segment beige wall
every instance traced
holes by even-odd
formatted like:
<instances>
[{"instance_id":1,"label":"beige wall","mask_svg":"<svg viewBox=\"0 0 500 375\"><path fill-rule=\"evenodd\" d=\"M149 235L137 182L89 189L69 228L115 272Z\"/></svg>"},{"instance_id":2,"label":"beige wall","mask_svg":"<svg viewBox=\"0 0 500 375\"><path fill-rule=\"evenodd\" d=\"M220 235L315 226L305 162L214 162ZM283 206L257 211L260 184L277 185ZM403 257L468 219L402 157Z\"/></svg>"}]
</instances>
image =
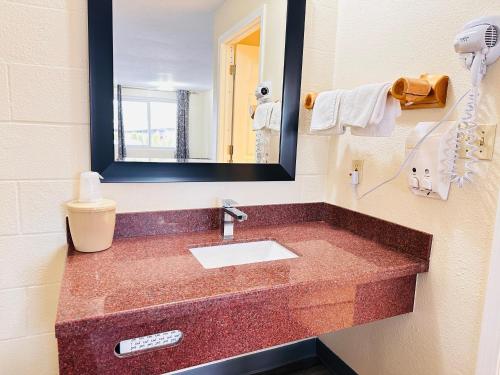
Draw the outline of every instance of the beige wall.
<instances>
[{"instance_id":1,"label":"beige wall","mask_svg":"<svg viewBox=\"0 0 500 375\"><path fill-rule=\"evenodd\" d=\"M0 290L0 374L57 374L57 355L53 329L59 286L65 257L64 215L63 203L73 198L76 192L76 179L80 172L89 168L89 135L86 0L0 0L0 150ZM216 197L228 196L244 204L271 203L324 200L327 169L328 138L303 135L299 140L298 176L295 182L170 184L137 184L105 185L105 195L118 201L120 212L214 206ZM330 35L334 32L329 23L313 26L309 25L304 84L305 90L321 86L322 82L311 67L324 67L322 78L333 75L331 61L333 45L328 43L317 46L311 36L313 32ZM309 14L333 12L326 1L309 0ZM325 64L324 56L330 60Z\"/></svg>"},{"instance_id":2,"label":"beige wall","mask_svg":"<svg viewBox=\"0 0 500 375\"><path fill-rule=\"evenodd\" d=\"M435 234L429 274L419 276L414 313L331 335L326 340L337 353L363 375L423 375L474 374L485 286L487 275L500 179L499 141L493 162L481 162L478 166L480 172L475 184L461 190L454 186L448 202L419 198L412 195L407 189L405 175L362 201L356 201L353 197L347 174L352 159L365 159L364 179L360 187L361 192L393 174L403 160L405 137L418 121L437 120L444 114L444 110L419 110L404 113L394 137L387 139L373 139L345 136L332 138L329 167L328 201L369 214ZM424 72L449 74L451 78L450 104L469 87L470 75L462 67L453 49L454 34L468 21L481 15L500 13L500 3L489 0L467 1L438 0L421 1L403 0L399 1L339 0L338 26L334 87L349 88L360 84L394 79L402 74L417 75ZM483 105L480 115L483 122L497 122L500 109L500 63L491 68L483 87Z\"/></svg>"}]
</instances>

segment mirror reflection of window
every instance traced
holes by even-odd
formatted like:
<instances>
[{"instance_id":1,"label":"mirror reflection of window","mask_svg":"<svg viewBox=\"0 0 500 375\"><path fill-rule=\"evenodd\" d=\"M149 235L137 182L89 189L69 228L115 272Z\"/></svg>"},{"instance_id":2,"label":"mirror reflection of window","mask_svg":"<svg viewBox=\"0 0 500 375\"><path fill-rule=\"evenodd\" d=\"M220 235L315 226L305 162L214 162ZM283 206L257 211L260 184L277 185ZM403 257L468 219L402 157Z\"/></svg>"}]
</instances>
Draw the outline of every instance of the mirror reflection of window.
<instances>
[{"instance_id":1,"label":"mirror reflection of window","mask_svg":"<svg viewBox=\"0 0 500 375\"><path fill-rule=\"evenodd\" d=\"M174 93L120 87L121 93L115 101L115 138L116 148L121 147L120 143L123 143L124 155L123 160L161 158L173 158L175 153L177 133L177 104ZM119 134L120 120L122 129L122 138Z\"/></svg>"},{"instance_id":2,"label":"mirror reflection of window","mask_svg":"<svg viewBox=\"0 0 500 375\"><path fill-rule=\"evenodd\" d=\"M125 144L127 147L134 146L150 146L150 136L149 132L150 126L148 116L148 103L123 100L122 102L123 114L123 122L125 138Z\"/></svg>"},{"instance_id":3,"label":"mirror reflection of window","mask_svg":"<svg viewBox=\"0 0 500 375\"><path fill-rule=\"evenodd\" d=\"M151 147L175 148L176 142L176 121L177 103L152 102L150 103L151 143Z\"/></svg>"},{"instance_id":4,"label":"mirror reflection of window","mask_svg":"<svg viewBox=\"0 0 500 375\"><path fill-rule=\"evenodd\" d=\"M175 148L176 142L176 119L177 103L159 102L150 101L146 102L130 100L123 100L123 117L125 136L125 143L127 147L132 146L142 146L166 148Z\"/></svg>"}]
</instances>

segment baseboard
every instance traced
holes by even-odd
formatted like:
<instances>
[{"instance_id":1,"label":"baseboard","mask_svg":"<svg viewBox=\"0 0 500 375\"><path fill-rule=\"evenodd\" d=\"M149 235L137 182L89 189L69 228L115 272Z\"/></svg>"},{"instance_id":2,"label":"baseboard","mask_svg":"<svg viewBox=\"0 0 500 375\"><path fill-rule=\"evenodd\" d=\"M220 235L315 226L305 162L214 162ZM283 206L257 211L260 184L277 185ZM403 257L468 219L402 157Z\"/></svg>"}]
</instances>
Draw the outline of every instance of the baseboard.
<instances>
[{"instance_id":1,"label":"baseboard","mask_svg":"<svg viewBox=\"0 0 500 375\"><path fill-rule=\"evenodd\" d=\"M257 374L302 360L316 357L316 338L306 340L265 350L236 357L221 361L215 362L181 371L177 371L169 374L182 375L252 375Z\"/></svg>"},{"instance_id":2,"label":"baseboard","mask_svg":"<svg viewBox=\"0 0 500 375\"><path fill-rule=\"evenodd\" d=\"M359 375L353 370L325 345L317 338L306 340L257 352L199 366L184 370L174 372L169 374L182 375L284 375L291 372L309 368L317 364L321 363L330 371L332 375Z\"/></svg>"},{"instance_id":3,"label":"baseboard","mask_svg":"<svg viewBox=\"0 0 500 375\"><path fill-rule=\"evenodd\" d=\"M359 375L351 368L339 357L333 352L323 343L317 338L316 344L316 348L317 356L326 368L327 367L330 372L332 372L332 375Z\"/></svg>"},{"instance_id":4,"label":"baseboard","mask_svg":"<svg viewBox=\"0 0 500 375\"><path fill-rule=\"evenodd\" d=\"M291 374L302 373L306 371L311 368L321 364L321 362L318 357L314 356L309 358L298 361L293 362L286 365L256 374L254 375L287 375Z\"/></svg>"}]
</instances>

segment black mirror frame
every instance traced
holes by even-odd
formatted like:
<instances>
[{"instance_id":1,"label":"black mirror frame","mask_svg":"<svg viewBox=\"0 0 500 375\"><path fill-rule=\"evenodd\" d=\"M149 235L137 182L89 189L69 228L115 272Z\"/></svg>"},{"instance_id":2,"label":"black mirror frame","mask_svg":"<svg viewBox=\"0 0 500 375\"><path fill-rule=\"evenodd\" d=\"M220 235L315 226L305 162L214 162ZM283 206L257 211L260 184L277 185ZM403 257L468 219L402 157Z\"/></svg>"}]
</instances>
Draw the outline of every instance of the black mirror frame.
<instances>
[{"instance_id":1,"label":"black mirror frame","mask_svg":"<svg viewBox=\"0 0 500 375\"><path fill-rule=\"evenodd\" d=\"M168 182L258 181L295 181L298 130L302 69L306 0L288 0L283 91L283 109L279 164L238 164L216 163L174 163L128 162L115 161L114 148L113 115L113 29L112 0L88 0L88 19L90 80L91 166L92 170L100 173L104 178L103 182L116 183Z\"/></svg>"}]
</instances>

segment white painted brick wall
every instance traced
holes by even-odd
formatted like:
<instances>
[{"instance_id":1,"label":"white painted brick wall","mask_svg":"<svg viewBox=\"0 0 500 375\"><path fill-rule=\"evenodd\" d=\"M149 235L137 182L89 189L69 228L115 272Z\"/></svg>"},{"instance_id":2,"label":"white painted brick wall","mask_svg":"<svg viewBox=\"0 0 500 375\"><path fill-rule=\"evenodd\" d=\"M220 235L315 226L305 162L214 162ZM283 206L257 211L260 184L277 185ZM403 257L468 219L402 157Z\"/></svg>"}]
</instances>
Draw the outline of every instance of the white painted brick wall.
<instances>
[{"instance_id":1,"label":"white painted brick wall","mask_svg":"<svg viewBox=\"0 0 500 375\"><path fill-rule=\"evenodd\" d=\"M89 168L88 57L86 0L0 0L0 298L0 374L57 374L57 349L53 331L59 287L65 261L64 203L75 196L78 173ZM214 206L217 197L229 196L245 204L321 201L325 199L329 138L306 135L309 113L301 109L301 135L299 139L298 174L296 182L104 185L105 195L118 201L120 212ZM333 76L336 7L334 0L308 0L303 86L303 92L330 88Z\"/></svg>"},{"instance_id":2,"label":"white painted brick wall","mask_svg":"<svg viewBox=\"0 0 500 375\"><path fill-rule=\"evenodd\" d=\"M18 288L14 289L0 290L0 320L2 323L0 326L0 339L7 339L24 336L26 333L26 314L27 308L26 293L26 289L22 288Z\"/></svg>"},{"instance_id":3,"label":"white painted brick wall","mask_svg":"<svg viewBox=\"0 0 500 375\"><path fill-rule=\"evenodd\" d=\"M47 123L77 123L81 124L89 122L88 74L85 70L62 68L45 67L28 65L9 65L9 80L10 86L12 119L16 121L27 121Z\"/></svg>"},{"instance_id":4,"label":"white painted brick wall","mask_svg":"<svg viewBox=\"0 0 500 375\"><path fill-rule=\"evenodd\" d=\"M16 123L4 123L2 127L2 136L0 140L0 150L4 150L0 155L0 178L4 180L64 179L71 178L77 179L79 171L88 168L90 155L89 138L89 125L48 125Z\"/></svg>"},{"instance_id":5,"label":"white painted brick wall","mask_svg":"<svg viewBox=\"0 0 500 375\"><path fill-rule=\"evenodd\" d=\"M10 120L10 108L9 97L10 99L8 84L8 75L7 64L0 64L0 120Z\"/></svg>"},{"instance_id":6,"label":"white painted brick wall","mask_svg":"<svg viewBox=\"0 0 500 375\"><path fill-rule=\"evenodd\" d=\"M2 214L0 217L0 235L8 235L17 234L19 231L19 221L18 198L17 184L14 182L0 182L0 211Z\"/></svg>"},{"instance_id":7,"label":"white painted brick wall","mask_svg":"<svg viewBox=\"0 0 500 375\"><path fill-rule=\"evenodd\" d=\"M0 236L0 266L2 270L0 274L0 289L33 286L51 284L59 282L61 278L64 265L66 250L66 238L64 233L57 233L53 234L24 235L12 236Z\"/></svg>"}]
</instances>

